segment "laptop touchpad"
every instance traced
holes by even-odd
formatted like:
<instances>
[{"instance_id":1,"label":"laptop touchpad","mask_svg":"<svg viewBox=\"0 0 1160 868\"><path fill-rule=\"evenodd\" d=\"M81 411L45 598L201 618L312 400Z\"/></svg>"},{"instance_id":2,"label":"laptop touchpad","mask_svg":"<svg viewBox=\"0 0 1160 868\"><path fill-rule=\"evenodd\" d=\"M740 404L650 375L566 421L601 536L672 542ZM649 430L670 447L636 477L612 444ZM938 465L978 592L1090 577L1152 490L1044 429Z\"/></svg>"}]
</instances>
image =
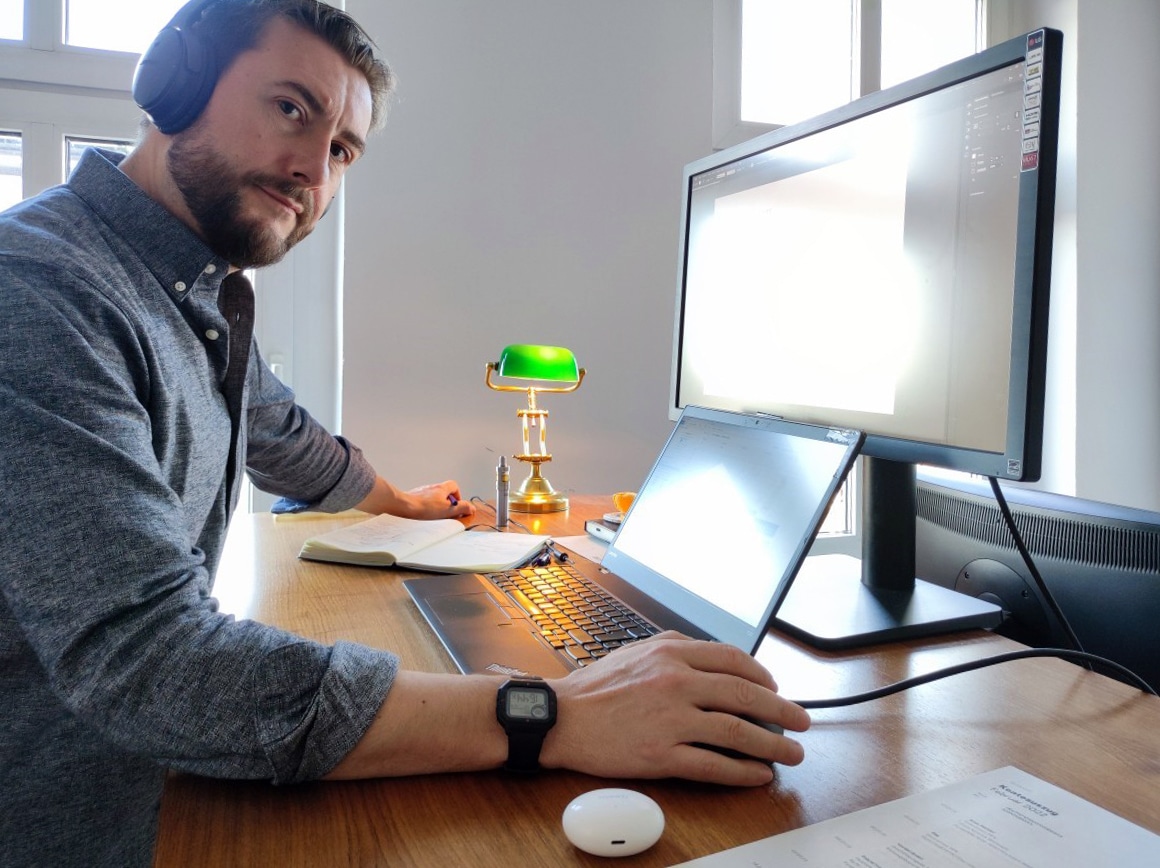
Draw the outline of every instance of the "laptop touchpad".
<instances>
[{"instance_id":1,"label":"laptop touchpad","mask_svg":"<svg viewBox=\"0 0 1160 868\"><path fill-rule=\"evenodd\" d=\"M435 615L442 623L446 617L450 623L467 619L476 619L493 622L499 625L508 625L511 620L510 615L487 593L440 596L430 599L429 604Z\"/></svg>"}]
</instances>

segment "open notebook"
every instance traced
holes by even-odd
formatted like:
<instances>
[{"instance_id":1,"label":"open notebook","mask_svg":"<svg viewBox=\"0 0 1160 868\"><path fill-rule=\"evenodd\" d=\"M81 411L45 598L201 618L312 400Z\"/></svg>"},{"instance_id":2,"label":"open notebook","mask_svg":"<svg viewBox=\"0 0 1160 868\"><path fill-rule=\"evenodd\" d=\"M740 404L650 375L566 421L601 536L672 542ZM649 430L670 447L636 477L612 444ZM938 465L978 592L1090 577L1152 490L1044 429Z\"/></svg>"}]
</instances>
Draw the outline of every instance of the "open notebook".
<instances>
[{"instance_id":1,"label":"open notebook","mask_svg":"<svg viewBox=\"0 0 1160 868\"><path fill-rule=\"evenodd\" d=\"M676 629L691 636L732 643L751 653L757 648L805 556L833 498L858 453L863 437L860 432L809 425L785 420L689 407L684 410L599 566L576 557L574 566L585 579L619 599L655 630ZM467 574L407 580L404 585L461 670L554 677L600 657L593 647L591 657L577 659L577 651L546 640L537 618L528 615L525 599L493 582L503 574ZM578 633L594 633L585 623Z\"/></svg>"}]
</instances>

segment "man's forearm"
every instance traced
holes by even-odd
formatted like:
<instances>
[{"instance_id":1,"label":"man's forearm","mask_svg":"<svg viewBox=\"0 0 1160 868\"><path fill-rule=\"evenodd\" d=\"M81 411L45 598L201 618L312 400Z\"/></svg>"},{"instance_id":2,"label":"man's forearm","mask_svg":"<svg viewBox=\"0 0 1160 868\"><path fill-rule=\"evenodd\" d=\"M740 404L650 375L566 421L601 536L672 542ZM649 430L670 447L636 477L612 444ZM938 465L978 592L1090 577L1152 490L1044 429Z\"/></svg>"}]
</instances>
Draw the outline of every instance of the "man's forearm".
<instances>
[{"instance_id":1,"label":"man's forearm","mask_svg":"<svg viewBox=\"0 0 1160 868\"><path fill-rule=\"evenodd\" d=\"M546 735L540 759L545 768L566 768L598 776L650 778L677 777L733 785L765 786L772 779L771 762L795 765L805 756L801 745L790 737L772 732L753 721L777 724L790 732L806 731L811 721L803 709L777 695L774 680L754 658L725 643L696 642L671 632L621 648L593 665L551 682L557 696L558 722ZM332 779L492 769L500 767L507 759L508 739L496 716L496 693L503 680L497 677L400 672L369 730L355 748L328 776ZM718 746L755 759L738 758L706 749L703 745Z\"/></svg>"},{"instance_id":2,"label":"man's forearm","mask_svg":"<svg viewBox=\"0 0 1160 868\"><path fill-rule=\"evenodd\" d=\"M503 679L489 676L456 676L400 671L387 697L369 729L351 753L326 777L330 780L480 770L500 767L507 757L507 738L495 715L496 692Z\"/></svg>"},{"instance_id":3,"label":"man's forearm","mask_svg":"<svg viewBox=\"0 0 1160 868\"><path fill-rule=\"evenodd\" d=\"M402 515L403 503L401 492L380 475L376 480L371 491L356 507L365 512L373 514L389 513L396 515Z\"/></svg>"}]
</instances>

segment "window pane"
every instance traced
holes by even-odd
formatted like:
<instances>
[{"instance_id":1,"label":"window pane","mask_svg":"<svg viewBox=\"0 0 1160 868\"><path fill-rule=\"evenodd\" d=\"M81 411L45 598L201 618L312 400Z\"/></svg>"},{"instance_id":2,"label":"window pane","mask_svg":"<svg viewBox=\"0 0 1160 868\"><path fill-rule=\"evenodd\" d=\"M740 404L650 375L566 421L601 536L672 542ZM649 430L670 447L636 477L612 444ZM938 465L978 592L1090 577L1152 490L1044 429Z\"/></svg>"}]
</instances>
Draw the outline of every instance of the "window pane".
<instances>
[{"instance_id":1,"label":"window pane","mask_svg":"<svg viewBox=\"0 0 1160 868\"><path fill-rule=\"evenodd\" d=\"M66 43L74 46L139 53L143 52L159 32L183 4L183 0L66 0Z\"/></svg>"},{"instance_id":2,"label":"window pane","mask_svg":"<svg viewBox=\"0 0 1160 868\"><path fill-rule=\"evenodd\" d=\"M851 101L851 77L852 3L848 0L743 0L742 75L741 118L746 121L787 124L806 118Z\"/></svg>"},{"instance_id":3,"label":"window pane","mask_svg":"<svg viewBox=\"0 0 1160 868\"><path fill-rule=\"evenodd\" d=\"M843 485L839 488L818 532L818 536L828 537L849 536L856 532L855 483L856 472L851 471Z\"/></svg>"},{"instance_id":4,"label":"window pane","mask_svg":"<svg viewBox=\"0 0 1160 868\"><path fill-rule=\"evenodd\" d=\"M5 210L23 199L22 170L22 141L19 133L0 132L0 210Z\"/></svg>"},{"instance_id":5,"label":"window pane","mask_svg":"<svg viewBox=\"0 0 1160 868\"><path fill-rule=\"evenodd\" d=\"M976 52L976 0L882 0L882 39L881 86L886 88Z\"/></svg>"},{"instance_id":6,"label":"window pane","mask_svg":"<svg viewBox=\"0 0 1160 868\"><path fill-rule=\"evenodd\" d=\"M84 150L89 147L96 147L121 153L127 154L134 148L134 143L121 140L113 140L77 137L67 136L66 141L66 152L67 158L66 177L71 174L76 167Z\"/></svg>"},{"instance_id":7,"label":"window pane","mask_svg":"<svg viewBox=\"0 0 1160 868\"><path fill-rule=\"evenodd\" d=\"M0 0L0 39L11 40L24 40L24 0Z\"/></svg>"}]
</instances>

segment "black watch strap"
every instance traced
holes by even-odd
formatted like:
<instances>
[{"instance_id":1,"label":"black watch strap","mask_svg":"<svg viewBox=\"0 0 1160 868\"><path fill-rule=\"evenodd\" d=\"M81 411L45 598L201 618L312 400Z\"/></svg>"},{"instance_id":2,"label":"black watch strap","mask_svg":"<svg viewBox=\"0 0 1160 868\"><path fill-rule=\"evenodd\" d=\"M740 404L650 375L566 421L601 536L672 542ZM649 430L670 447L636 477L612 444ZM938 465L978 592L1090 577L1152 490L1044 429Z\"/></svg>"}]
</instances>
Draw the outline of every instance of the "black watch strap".
<instances>
[{"instance_id":1,"label":"black watch strap","mask_svg":"<svg viewBox=\"0 0 1160 868\"><path fill-rule=\"evenodd\" d=\"M504 766L506 770L520 772L535 772L540 770L539 757L547 732L536 732L508 731L508 756Z\"/></svg>"}]
</instances>

